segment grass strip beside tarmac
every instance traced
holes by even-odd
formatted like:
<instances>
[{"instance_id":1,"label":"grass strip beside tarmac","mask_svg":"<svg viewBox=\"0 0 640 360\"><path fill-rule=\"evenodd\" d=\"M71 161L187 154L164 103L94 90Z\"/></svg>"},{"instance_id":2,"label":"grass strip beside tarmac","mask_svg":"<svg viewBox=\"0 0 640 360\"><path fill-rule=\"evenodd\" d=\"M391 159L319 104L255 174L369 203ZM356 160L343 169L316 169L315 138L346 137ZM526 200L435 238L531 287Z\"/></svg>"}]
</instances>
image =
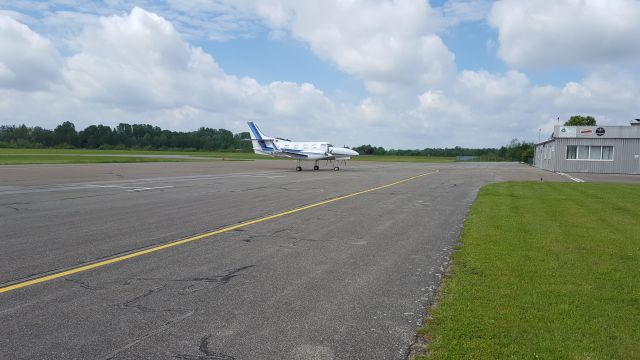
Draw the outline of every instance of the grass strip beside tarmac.
<instances>
[{"instance_id":1,"label":"grass strip beside tarmac","mask_svg":"<svg viewBox=\"0 0 640 360\"><path fill-rule=\"evenodd\" d=\"M0 148L0 165L33 164L60 164L83 163L121 163L144 162L174 162L220 160L266 160L270 159L289 160L285 158L278 158L245 152L215 152L139 150L104 150L72 149L24 149ZM397 162L428 162L433 163L454 162L456 158L450 157L401 156L383 155L364 155L352 158L353 160L362 161ZM160 155L155 158L151 155Z\"/></svg>"},{"instance_id":2,"label":"grass strip beside tarmac","mask_svg":"<svg viewBox=\"0 0 640 360\"><path fill-rule=\"evenodd\" d=\"M640 186L596 183L553 183L509 182L489 185L481 189L465 223L461 238L462 245L453 255L450 273L445 279L437 304L429 310L430 317L419 331L427 343L427 355L418 355L415 359L525 359L640 359L640 224L638 213L640 201Z\"/></svg>"},{"instance_id":3,"label":"grass strip beside tarmac","mask_svg":"<svg viewBox=\"0 0 640 360\"><path fill-rule=\"evenodd\" d=\"M250 160L264 158L258 154L237 152L191 152L169 151L123 150L97 150L75 149L0 149L0 165L39 164L70 164L93 163L126 163L149 162L171 162L233 160Z\"/></svg>"},{"instance_id":4,"label":"grass strip beside tarmac","mask_svg":"<svg viewBox=\"0 0 640 360\"><path fill-rule=\"evenodd\" d=\"M172 162L199 161L194 159L182 158L164 158L132 156L110 156L72 155L7 155L0 154L0 165L12 165L35 164L75 164L110 163L128 163L151 162ZM199 160L200 161L207 161L205 160Z\"/></svg>"}]
</instances>

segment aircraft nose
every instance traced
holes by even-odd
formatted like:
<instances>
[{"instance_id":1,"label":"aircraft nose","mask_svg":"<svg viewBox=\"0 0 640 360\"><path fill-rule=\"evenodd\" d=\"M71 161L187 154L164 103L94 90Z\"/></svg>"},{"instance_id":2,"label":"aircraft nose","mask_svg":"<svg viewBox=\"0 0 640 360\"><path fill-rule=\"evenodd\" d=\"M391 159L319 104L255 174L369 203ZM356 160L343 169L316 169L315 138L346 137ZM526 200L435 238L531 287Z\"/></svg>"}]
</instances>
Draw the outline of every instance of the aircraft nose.
<instances>
[{"instance_id":1,"label":"aircraft nose","mask_svg":"<svg viewBox=\"0 0 640 360\"><path fill-rule=\"evenodd\" d=\"M349 155L353 156L357 156L360 154L357 151L349 149L347 149L349 154Z\"/></svg>"}]
</instances>

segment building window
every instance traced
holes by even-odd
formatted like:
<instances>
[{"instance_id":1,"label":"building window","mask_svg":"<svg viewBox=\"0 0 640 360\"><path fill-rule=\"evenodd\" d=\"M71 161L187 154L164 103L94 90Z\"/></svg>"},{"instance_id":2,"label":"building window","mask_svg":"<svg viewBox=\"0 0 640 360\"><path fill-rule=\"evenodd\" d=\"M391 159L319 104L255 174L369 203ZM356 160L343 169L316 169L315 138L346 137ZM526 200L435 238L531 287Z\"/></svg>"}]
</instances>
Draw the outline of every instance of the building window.
<instances>
[{"instance_id":1,"label":"building window","mask_svg":"<svg viewBox=\"0 0 640 360\"><path fill-rule=\"evenodd\" d=\"M566 159L571 160L602 160L609 161L613 160L613 146L603 146L567 145Z\"/></svg>"},{"instance_id":2,"label":"building window","mask_svg":"<svg viewBox=\"0 0 640 360\"><path fill-rule=\"evenodd\" d=\"M590 146L590 150L589 159L592 160L600 160L602 159L602 155L601 146Z\"/></svg>"},{"instance_id":3,"label":"building window","mask_svg":"<svg viewBox=\"0 0 640 360\"><path fill-rule=\"evenodd\" d=\"M585 160L589 158L589 146L577 146L578 157L576 158L583 160Z\"/></svg>"}]
</instances>

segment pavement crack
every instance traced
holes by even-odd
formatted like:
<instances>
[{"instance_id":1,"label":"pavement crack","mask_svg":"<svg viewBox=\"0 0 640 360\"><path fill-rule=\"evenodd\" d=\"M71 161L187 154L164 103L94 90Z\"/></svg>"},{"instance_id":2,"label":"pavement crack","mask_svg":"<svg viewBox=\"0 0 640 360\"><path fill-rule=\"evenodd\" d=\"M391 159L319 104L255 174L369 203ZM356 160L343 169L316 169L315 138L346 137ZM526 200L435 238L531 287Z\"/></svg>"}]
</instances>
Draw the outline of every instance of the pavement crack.
<instances>
[{"instance_id":1,"label":"pavement crack","mask_svg":"<svg viewBox=\"0 0 640 360\"><path fill-rule=\"evenodd\" d=\"M157 312L161 310L159 310L150 308L145 306L141 304L132 304L162 290L164 287L155 287L138 296L135 297L124 302L119 305L119 308L124 309L136 309L143 312Z\"/></svg>"},{"instance_id":2,"label":"pavement crack","mask_svg":"<svg viewBox=\"0 0 640 360\"><path fill-rule=\"evenodd\" d=\"M8 208L17 212L21 211L21 209L15 205L30 205L30 203L26 202L11 202L13 203L1 204L0 205L0 206L4 206Z\"/></svg>"},{"instance_id":3,"label":"pavement crack","mask_svg":"<svg viewBox=\"0 0 640 360\"><path fill-rule=\"evenodd\" d=\"M100 287L94 286L89 283L78 279L70 278L68 278L64 279L69 282L71 282L77 284L81 287L85 289L91 290L93 291L101 289Z\"/></svg>"},{"instance_id":4,"label":"pavement crack","mask_svg":"<svg viewBox=\"0 0 640 360\"><path fill-rule=\"evenodd\" d=\"M280 229L275 231L268 235L268 237L272 237L278 234L291 231L291 229L287 228L283 229Z\"/></svg>"},{"instance_id":5,"label":"pavement crack","mask_svg":"<svg viewBox=\"0 0 640 360\"><path fill-rule=\"evenodd\" d=\"M151 331L145 333L129 342L125 345L112 352L107 355L100 358L102 360L109 360L128 350L137 344L167 329L173 325L191 316L195 313L195 310L191 309L177 307L173 308L154 308L140 304L139 302L144 299L165 289L166 285L154 287L141 294L123 302L117 306L121 309L133 309L145 313L164 313L175 312L179 314L179 315L164 322Z\"/></svg>"},{"instance_id":6,"label":"pavement crack","mask_svg":"<svg viewBox=\"0 0 640 360\"><path fill-rule=\"evenodd\" d=\"M222 275L214 275L207 277L198 277L178 279L172 279L150 278L136 278L133 280L140 280L144 281L153 280L162 280L172 282L202 282L221 283L225 284L229 282L233 277L239 276L242 271L255 267L255 265L248 265L242 267L225 270ZM149 296L147 294L142 296ZM152 290L149 291L156 292Z\"/></svg>"},{"instance_id":7,"label":"pavement crack","mask_svg":"<svg viewBox=\"0 0 640 360\"><path fill-rule=\"evenodd\" d=\"M196 355L180 354L175 356L175 358L186 360L235 360L235 357L219 352L211 351L209 348L209 341L211 334L202 338L200 342L199 350L203 355Z\"/></svg>"},{"instance_id":8,"label":"pavement crack","mask_svg":"<svg viewBox=\"0 0 640 360\"><path fill-rule=\"evenodd\" d=\"M232 193L239 192L243 192L260 190L264 190L270 188L267 186L260 186L258 187L242 189L234 190L229 191Z\"/></svg>"},{"instance_id":9,"label":"pavement crack","mask_svg":"<svg viewBox=\"0 0 640 360\"><path fill-rule=\"evenodd\" d=\"M170 280L173 281L200 282L210 282L215 283L226 284L230 282L234 277L241 275L240 273L245 270L253 267L256 265L248 265L246 266L227 270L221 275L216 275L209 277L197 277L184 279Z\"/></svg>"},{"instance_id":10,"label":"pavement crack","mask_svg":"<svg viewBox=\"0 0 640 360\"><path fill-rule=\"evenodd\" d=\"M179 316L169 320L161 325L155 329L137 338L123 346L103 357L99 358L101 360L110 360L114 358L121 353L127 350L150 337L163 331L175 324L193 315L195 311L187 311L187 312Z\"/></svg>"}]
</instances>

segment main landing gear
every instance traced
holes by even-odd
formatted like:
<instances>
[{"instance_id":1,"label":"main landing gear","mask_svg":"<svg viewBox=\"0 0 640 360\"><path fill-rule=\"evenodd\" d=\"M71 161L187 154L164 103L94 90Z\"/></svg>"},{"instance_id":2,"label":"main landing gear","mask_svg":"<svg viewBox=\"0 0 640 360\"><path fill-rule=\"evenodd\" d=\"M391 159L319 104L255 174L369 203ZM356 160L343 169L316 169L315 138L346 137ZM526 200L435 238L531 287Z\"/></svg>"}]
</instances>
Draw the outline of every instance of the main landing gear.
<instances>
[{"instance_id":1,"label":"main landing gear","mask_svg":"<svg viewBox=\"0 0 640 360\"><path fill-rule=\"evenodd\" d=\"M339 171L340 169L339 165L338 167L339 161L327 160L327 166L330 162L331 163L334 165L333 170L335 171ZM302 161L300 160L298 160L298 164L295 169L297 170L295 171L302 171L302 169L301 165ZM316 160L314 165L313 168L314 171L318 171L319 169L318 160Z\"/></svg>"}]
</instances>

